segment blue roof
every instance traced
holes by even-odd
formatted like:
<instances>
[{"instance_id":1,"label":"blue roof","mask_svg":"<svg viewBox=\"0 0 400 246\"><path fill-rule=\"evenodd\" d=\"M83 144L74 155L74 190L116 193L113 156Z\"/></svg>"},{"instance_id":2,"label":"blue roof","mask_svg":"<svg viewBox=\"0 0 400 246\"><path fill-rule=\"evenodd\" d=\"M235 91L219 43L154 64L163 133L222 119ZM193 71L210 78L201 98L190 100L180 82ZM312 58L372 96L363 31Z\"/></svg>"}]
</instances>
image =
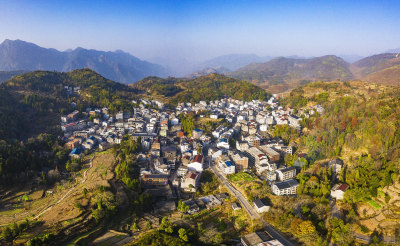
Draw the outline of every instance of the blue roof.
<instances>
[{"instance_id":1,"label":"blue roof","mask_svg":"<svg viewBox=\"0 0 400 246\"><path fill-rule=\"evenodd\" d=\"M203 131L197 128L195 129L194 130L194 131L199 132Z\"/></svg>"},{"instance_id":2,"label":"blue roof","mask_svg":"<svg viewBox=\"0 0 400 246\"><path fill-rule=\"evenodd\" d=\"M90 136L89 139L93 140L97 140L96 139L94 136Z\"/></svg>"},{"instance_id":3,"label":"blue roof","mask_svg":"<svg viewBox=\"0 0 400 246\"><path fill-rule=\"evenodd\" d=\"M225 163L227 167L234 166L234 163L231 161L226 161Z\"/></svg>"},{"instance_id":4,"label":"blue roof","mask_svg":"<svg viewBox=\"0 0 400 246\"><path fill-rule=\"evenodd\" d=\"M81 153L81 149L79 148L74 148L71 152L71 154L75 154L80 155Z\"/></svg>"},{"instance_id":5,"label":"blue roof","mask_svg":"<svg viewBox=\"0 0 400 246\"><path fill-rule=\"evenodd\" d=\"M222 138L221 140L220 138L220 142L223 142L227 143L228 142L226 138Z\"/></svg>"}]
</instances>

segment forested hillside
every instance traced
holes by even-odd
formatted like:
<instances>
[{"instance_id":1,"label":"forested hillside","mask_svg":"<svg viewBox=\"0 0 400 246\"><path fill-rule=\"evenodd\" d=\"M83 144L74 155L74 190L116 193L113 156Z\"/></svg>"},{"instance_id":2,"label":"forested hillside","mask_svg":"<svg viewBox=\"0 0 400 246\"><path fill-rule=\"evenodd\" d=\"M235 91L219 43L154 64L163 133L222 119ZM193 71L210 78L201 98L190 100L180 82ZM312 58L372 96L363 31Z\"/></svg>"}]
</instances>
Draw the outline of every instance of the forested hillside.
<instances>
[{"instance_id":1,"label":"forested hillside","mask_svg":"<svg viewBox=\"0 0 400 246\"><path fill-rule=\"evenodd\" d=\"M311 82L312 81L329 81L338 79L343 80L350 80L353 76L349 69L349 64L339 57L333 56L323 56L309 59L299 59L279 57L265 63L253 63L228 74L232 77L249 81L264 88L268 88L271 90L278 90L293 88L299 85Z\"/></svg>"},{"instance_id":2,"label":"forested hillside","mask_svg":"<svg viewBox=\"0 0 400 246\"><path fill-rule=\"evenodd\" d=\"M11 79L11 77L21 74L25 73L25 71L19 70L17 71L0 71L0 85L3 81Z\"/></svg>"},{"instance_id":3,"label":"forested hillside","mask_svg":"<svg viewBox=\"0 0 400 246\"><path fill-rule=\"evenodd\" d=\"M233 98L247 101L254 99L265 100L269 98L269 94L259 87L248 82L230 78L219 74L209 74L211 75L204 76L194 79L183 79L171 78L163 79L155 77L148 77L131 86L140 90L144 93L149 93L152 97L161 98L167 102L175 105L179 102L198 102L202 100L207 101L219 99L225 96L229 96Z\"/></svg>"},{"instance_id":4,"label":"forested hillside","mask_svg":"<svg viewBox=\"0 0 400 246\"><path fill-rule=\"evenodd\" d=\"M0 139L11 137L21 139L28 136L45 132L50 133L55 133L59 128L59 118L61 114L65 114L72 110L71 103L75 102L79 110L84 110L88 107L109 107L112 112L130 108L131 104L131 100L135 98L135 90L125 85L106 79L90 69L81 69L66 73L41 71L31 72L13 77L12 79L3 83L0 88L4 95L1 99L0 104L1 111L2 123L6 125L0 132ZM66 87L80 87L79 92L73 93L68 93ZM23 124L25 127L18 126ZM14 122L16 124L7 124Z\"/></svg>"},{"instance_id":5,"label":"forested hillside","mask_svg":"<svg viewBox=\"0 0 400 246\"><path fill-rule=\"evenodd\" d=\"M306 163L298 177L300 184L298 191L299 195L310 196L322 202L326 202L334 182L348 183L349 188L345 194L343 203L338 204L346 216L342 219L352 230L364 233L371 233L379 228L379 233L386 232L393 235L393 229L400 224L388 221L398 217L397 213L400 209L399 198L395 193L388 192L388 187L397 187L399 183L400 159L400 89L361 82L322 82L310 84L294 90L283 98L284 105L293 107L297 110L309 111L307 106L319 104L325 109L322 115L316 113L307 118L302 122L304 135L297 138L293 137L299 148L297 153L307 153ZM335 181L333 173L326 165L327 161L338 157L344 160L344 167L338 175L339 179ZM289 164L297 158L286 158ZM375 216L380 216L378 222L372 222ZM346 239L352 241L351 237Z\"/></svg>"},{"instance_id":6,"label":"forested hillside","mask_svg":"<svg viewBox=\"0 0 400 246\"><path fill-rule=\"evenodd\" d=\"M65 166L67 151L62 147L63 143L57 137L61 134L60 121L60 116L75 110L70 103L75 102L76 108L82 111L86 111L86 107L109 107L110 111L115 113L121 110L131 109L132 105L131 100L136 98L135 90L127 86L104 78L90 69L81 69L66 73L38 71L16 76L0 85L0 184L11 184L17 179L22 182L30 177L35 172L39 172L46 168L53 168L57 165ZM72 88L80 88L74 92Z\"/></svg>"}]
</instances>

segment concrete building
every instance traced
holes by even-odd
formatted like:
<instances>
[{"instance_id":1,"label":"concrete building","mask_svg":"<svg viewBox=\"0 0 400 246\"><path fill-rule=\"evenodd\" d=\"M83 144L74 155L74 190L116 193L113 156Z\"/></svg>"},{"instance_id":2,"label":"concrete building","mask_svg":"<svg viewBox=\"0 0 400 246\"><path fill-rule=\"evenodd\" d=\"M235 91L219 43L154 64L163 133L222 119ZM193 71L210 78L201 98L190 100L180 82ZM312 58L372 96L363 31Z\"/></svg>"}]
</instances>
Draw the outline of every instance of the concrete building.
<instances>
[{"instance_id":1,"label":"concrete building","mask_svg":"<svg viewBox=\"0 0 400 246\"><path fill-rule=\"evenodd\" d=\"M331 197L335 198L337 200L342 200L344 198L344 194L347 190L349 187L349 185L345 184L336 184L331 190Z\"/></svg>"},{"instance_id":2,"label":"concrete building","mask_svg":"<svg viewBox=\"0 0 400 246\"><path fill-rule=\"evenodd\" d=\"M272 187L272 192L276 195L280 195L278 196L285 195L295 195L297 191L297 186L298 188L299 184L296 180L292 179L281 182L273 184Z\"/></svg>"},{"instance_id":3,"label":"concrete building","mask_svg":"<svg viewBox=\"0 0 400 246\"><path fill-rule=\"evenodd\" d=\"M246 235L245 236L241 238L241 244L244 246L256 246L263 245L263 243L271 240L272 238L270 235L263 231L260 232L256 232Z\"/></svg>"},{"instance_id":4,"label":"concrete building","mask_svg":"<svg viewBox=\"0 0 400 246\"><path fill-rule=\"evenodd\" d=\"M192 171L201 172L203 171L203 167L204 159L202 155L196 155L188 166L189 171L194 170Z\"/></svg>"},{"instance_id":5,"label":"concrete building","mask_svg":"<svg viewBox=\"0 0 400 246\"><path fill-rule=\"evenodd\" d=\"M265 199L257 199L255 200L254 201L254 206L257 212L260 213L268 212L271 206L270 205Z\"/></svg>"},{"instance_id":6,"label":"concrete building","mask_svg":"<svg viewBox=\"0 0 400 246\"><path fill-rule=\"evenodd\" d=\"M243 171L248 169L248 165L249 161L248 157L243 154L239 152L235 153L236 154L231 155L232 160L235 164L236 168L235 166L237 172Z\"/></svg>"},{"instance_id":7,"label":"concrete building","mask_svg":"<svg viewBox=\"0 0 400 246\"><path fill-rule=\"evenodd\" d=\"M268 157L270 161L275 162L279 161L280 159L280 154L276 151L266 145L263 145L259 147Z\"/></svg>"},{"instance_id":8,"label":"concrete building","mask_svg":"<svg viewBox=\"0 0 400 246\"><path fill-rule=\"evenodd\" d=\"M293 178L296 177L296 168L292 166L287 168L281 169L276 170L276 174L277 174L279 180L282 181L288 180Z\"/></svg>"},{"instance_id":9,"label":"concrete building","mask_svg":"<svg viewBox=\"0 0 400 246\"><path fill-rule=\"evenodd\" d=\"M225 162L221 162L219 165L220 168L224 174L234 174L235 172L235 164L231 161L223 161Z\"/></svg>"},{"instance_id":10,"label":"concrete building","mask_svg":"<svg viewBox=\"0 0 400 246\"><path fill-rule=\"evenodd\" d=\"M192 137L195 139L200 139L203 133L203 131L197 128L193 130L192 133Z\"/></svg>"},{"instance_id":11,"label":"concrete building","mask_svg":"<svg viewBox=\"0 0 400 246\"><path fill-rule=\"evenodd\" d=\"M198 186L200 181L200 173L198 173L194 171L189 171L184 177L182 180L181 184L181 188L188 192L196 192Z\"/></svg>"}]
</instances>

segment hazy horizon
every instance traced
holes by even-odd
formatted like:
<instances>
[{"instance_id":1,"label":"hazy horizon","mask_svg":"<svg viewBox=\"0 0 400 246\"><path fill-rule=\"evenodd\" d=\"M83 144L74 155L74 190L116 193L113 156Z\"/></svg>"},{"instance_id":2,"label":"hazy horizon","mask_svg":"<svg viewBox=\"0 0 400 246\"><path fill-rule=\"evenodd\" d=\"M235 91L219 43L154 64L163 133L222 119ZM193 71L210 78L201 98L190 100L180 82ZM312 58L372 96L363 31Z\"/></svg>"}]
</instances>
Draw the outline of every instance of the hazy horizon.
<instances>
[{"instance_id":1,"label":"hazy horizon","mask_svg":"<svg viewBox=\"0 0 400 246\"><path fill-rule=\"evenodd\" d=\"M290 1L271 2L259 1L204 1L200 2L164 1L112 1L92 1L81 3L76 1L60 2L36 1L0 1L0 17L1 27L0 40L9 39L13 40L18 39L33 43L46 48L54 48L61 51L78 47L109 51L122 50L147 61L157 57L177 60L184 59L194 62L199 62L219 56L230 54L254 54L260 56L292 56L353 55L366 56L379 53L400 47L400 33L397 29L400 24L400 2L394 1L377 2L371 1L354 2L340 1L302 1L298 3Z\"/></svg>"}]
</instances>

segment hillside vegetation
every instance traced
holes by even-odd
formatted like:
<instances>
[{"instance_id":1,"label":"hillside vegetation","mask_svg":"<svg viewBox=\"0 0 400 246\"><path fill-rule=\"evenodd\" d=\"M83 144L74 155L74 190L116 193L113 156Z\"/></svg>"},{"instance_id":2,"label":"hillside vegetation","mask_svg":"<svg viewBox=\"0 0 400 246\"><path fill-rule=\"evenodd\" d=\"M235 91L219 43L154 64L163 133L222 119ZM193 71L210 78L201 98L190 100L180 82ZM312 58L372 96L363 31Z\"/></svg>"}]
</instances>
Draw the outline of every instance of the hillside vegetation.
<instances>
[{"instance_id":1,"label":"hillside vegetation","mask_svg":"<svg viewBox=\"0 0 400 246\"><path fill-rule=\"evenodd\" d=\"M0 71L0 83L2 83L4 81L8 80L14 76L25 73L25 71L19 70L17 71Z\"/></svg>"},{"instance_id":2,"label":"hillside vegetation","mask_svg":"<svg viewBox=\"0 0 400 246\"><path fill-rule=\"evenodd\" d=\"M279 57L265 63L253 63L237 70L228 75L232 77L252 82L262 87L271 89L278 88L277 85L281 85L284 84L286 89L293 88L298 85L304 84L313 81L329 81L338 79L343 80L350 80L353 76L349 68L349 64L341 58L334 56L324 56L310 59L299 59Z\"/></svg>"},{"instance_id":3,"label":"hillside vegetation","mask_svg":"<svg viewBox=\"0 0 400 246\"><path fill-rule=\"evenodd\" d=\"M9 138L16 138L20 139L45 132L50 133L55 133L59 129L59 116L69 112L74 109L71 106L71 102L77 103L77 108L81 110L85 111L86 107L109 107L112 112L116 112L122 109L130 109L131 103L130 101L135 98L135 90L125 85L106 79L90 69L79 69L67 73L40 71L31 72L16 76L0 85L1 100L0 98L0 115L2 127L0 131L0 139ZM80 87L79 93L68 94L64 86L71 87Z\"/></svg>"},{"instance_id":4,"label":"hillside vegetation","mask_svg":"<svg viewBox=\"0 0 400 246\"><path fill-rule=\"evenodd\" d=\"M344 160L344 167L339 175L339 181L349 184L349 189L345 194L344 201L338 204L345 214L344 222L349 224L353 230L365 233L376 230L380 233L394 235L394 229L400 225L398 213L400 209L400 198L393 187L399 187L400 155L400 117L400 89L386 86L359 82L322 82L309 84L294 90L284 97L283 101L285 105L304 110L308 106L318 104L324 107L323 115L314 114L302 122L304 135L295 140L299 147L298 152L307 153L307 162L309 163L298 177L300 183L298 194L310 196L323 202L327 199L334 180L331 177L332 171L326 168L325 163L329 160L338 157ZM371 222L375 215L377 219ZM375 212L364 212L371 210Z\"/></svg>"},{"instance_id":5,"label":"hillside vegetation","mask_svg":"<svg viewBox=\"0 0 400 246\"><path fill-rule=\"evenodd\" d=\"M172 78L163 79L155 77L149 77L140 81L131 87L141 90L144 93L148 93L155 98L160 98L171 104L175 105L179 102L198 102L202 100L207 101L219 99L223 98L225 96L229 96L236 99L245 100L250 100L254 99L265 100L269 98L269 94L259 87L248 82L230 78L219 74L212 74L189 80Z\"/></svg>"},{"instance_id":6,"label":"hillside vegetation","mask_svg":"<svg viewBox=\"0 0 400 246\"><path fill-rule=\"evenodd\" d=\"M354 74L356 78L364 80L370 82L379 83L389 85L400 85L400 58L399 54L394 54L386 53L368 57L356 62L351 65L351 69Z\"/></svg>"}]
</instances>

